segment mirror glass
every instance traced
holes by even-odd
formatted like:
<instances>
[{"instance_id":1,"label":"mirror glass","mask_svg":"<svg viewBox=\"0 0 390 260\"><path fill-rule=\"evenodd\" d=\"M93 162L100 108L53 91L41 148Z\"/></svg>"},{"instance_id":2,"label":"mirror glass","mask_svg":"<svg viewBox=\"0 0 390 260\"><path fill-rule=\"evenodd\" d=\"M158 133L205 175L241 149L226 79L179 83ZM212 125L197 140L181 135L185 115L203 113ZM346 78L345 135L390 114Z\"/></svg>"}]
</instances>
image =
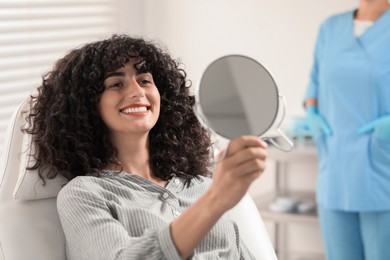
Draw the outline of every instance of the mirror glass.
<instances>
[{"instance_id":1,"label":"mirror glass","mask_svg":"<svg viewBox=\"0 0 390 260\"><path fill-rule=\"evenodd\" d=\"M272 139L267 137L267 132L272 129L274 124L279 125L276 121L278 117L281 100L275 81L269 72L259 63L253 59L242 55L229 55L220 58L212 62L203 73L197 93L197 103L196 112L201 121L216 134L227 139L232 139L242 135L255 135L260 137L265 140ZM276 130L284 137L285 137L278 128Z\"/></svg>"}]
</instances>

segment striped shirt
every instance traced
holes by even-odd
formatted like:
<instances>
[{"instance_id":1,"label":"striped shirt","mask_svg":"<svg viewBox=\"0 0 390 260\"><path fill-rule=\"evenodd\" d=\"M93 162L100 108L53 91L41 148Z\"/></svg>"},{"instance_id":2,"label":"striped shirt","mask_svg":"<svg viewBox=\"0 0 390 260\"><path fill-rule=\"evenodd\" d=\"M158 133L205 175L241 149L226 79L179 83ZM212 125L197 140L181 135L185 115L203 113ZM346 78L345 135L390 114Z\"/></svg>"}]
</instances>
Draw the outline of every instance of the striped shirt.
<instances>
[{"instance_id":1,"label":"striped shirt","mask_svg":"<svg viewBox=\"0 0 390 260\"><path fill-rule=\"evenodd\" d=\"M185 186L181 178L173 177L164 188L136 174L122 173L115 173L111 171L104 171L101 177L87 176L77 177L69 182L59 193L57 203L59 215L66 239L67 256L69 260L148 259L146 260L161 259L175 260L180 258L171 236L170 229L170 224L208 189L211 183L211 178L201 177L193 179L189 186ZM237 225L225 213L195 249L191 259L233 259L254 259L239 237Z\"/></svg>"}]
</instances>

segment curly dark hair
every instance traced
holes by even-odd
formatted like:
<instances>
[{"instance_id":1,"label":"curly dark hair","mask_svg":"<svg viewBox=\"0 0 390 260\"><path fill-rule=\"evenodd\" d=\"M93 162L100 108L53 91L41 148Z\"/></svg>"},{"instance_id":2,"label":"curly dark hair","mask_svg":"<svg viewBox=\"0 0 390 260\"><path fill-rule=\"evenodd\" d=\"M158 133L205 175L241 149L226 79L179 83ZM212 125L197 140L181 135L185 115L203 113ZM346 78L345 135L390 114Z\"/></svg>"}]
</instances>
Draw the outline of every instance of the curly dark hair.
<instances>
[{"instance_id":1,"label":"curly dark hair","mask_svg":"<svg viewBox=\"0 0 390 260\"><path fill-rule=\"evenodd\" d=\"M105 75L122 67L133 57L137 60L135 68L142 72L150 72L160 93L161 99L160 115L156 124L149 133L149 142L150 164L154 175L163 180L168 180L174 175L184 178L188 182L194 177L200 175L209 175L211 141L208 131L203 128L195 116L193 109L195 98L189 94L190 81L186 80L186 72L179 67L180 63L172 59L168 52L155 43L144 39L125 35L114 35L107 39L87 44L71 51L56 63L53 69L43 77L42 85L38 89L38 94L32 96L33 105L27 119L30 123L30 127L24 131L32 135L35 164L28 169L37 169L42 180L54 178L59 174L65 177L69 180L77 176L82 176L88 174L99 174L108 163L118 163L116 159L117 151L108 138L108 129L102 121L97 108L101 95L105 88L103 84Z\"/></svg>"}]
</instances>

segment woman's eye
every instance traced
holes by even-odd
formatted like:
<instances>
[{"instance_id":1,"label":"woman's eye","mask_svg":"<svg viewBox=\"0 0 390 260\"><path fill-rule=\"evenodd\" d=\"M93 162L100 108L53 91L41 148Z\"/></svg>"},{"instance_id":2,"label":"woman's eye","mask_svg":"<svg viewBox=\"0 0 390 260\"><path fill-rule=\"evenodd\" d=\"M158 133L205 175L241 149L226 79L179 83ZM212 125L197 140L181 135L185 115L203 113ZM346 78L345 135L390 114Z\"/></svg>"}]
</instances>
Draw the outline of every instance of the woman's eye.
<instances>
[{"instance_id":1,"label":"woman's eye","mask_svg":"<svg viewBox=\"0 0 390 260\"><path fill-rule=\"evenodd\" d=\"M115 82L117 83L110 84L109 87L110 88L120 88L124 85L120 82Z\"/></svg>"},{"instance_id":2,"label":"woman's eye","mask_svg":"<svg viewBox=\"0 0 390 260\"><path fill-rule=\"evenodd\" d=\"M147 86L151 84L153 84L153 78L151 74L149 73L144 73L140 75L139 74L138 83L142 86Z\"/></svg>"},{"instance_id":3,"label":"woman's eye","mask_svg":"<svg viewBox=\"0 0 390 260\"><path fill-rule=\"evenodd\" d=\"M141 79L140 84L145 85L152 83L148 80L146 79L143 80L142 81Z\"/></svg>"}]
</instances>

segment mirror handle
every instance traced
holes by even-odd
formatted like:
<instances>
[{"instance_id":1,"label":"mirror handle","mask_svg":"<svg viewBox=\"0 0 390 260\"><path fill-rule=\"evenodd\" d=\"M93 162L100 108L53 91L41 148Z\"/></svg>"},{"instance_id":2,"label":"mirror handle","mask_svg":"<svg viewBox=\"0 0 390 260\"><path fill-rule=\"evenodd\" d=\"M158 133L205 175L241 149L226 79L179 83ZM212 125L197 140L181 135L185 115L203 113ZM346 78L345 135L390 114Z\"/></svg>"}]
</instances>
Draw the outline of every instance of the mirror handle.
<instances>
[{"instance_id":1,"label":"mirror handle","mask_svg":"<svg viewBox=\"0 0 390 260\"><path fill-rule=\"evenodd\" d=\"M281 119L280 119L278 124L276 128L276 130L279 134L285 141L287 144L287 146L283 146L278 143L274 138L263 138L268 141L277 148L283 151L289 152L290 151L293 149L294 145L293 143L280 128L281 124L282 123L285 116L286 106L286 102L284 96L279 93L278 92L278 96L281 100L282 107L283 107Z\"/></svg>"},{"instance_id":2,"label":"mirror handle","mask_svg":"<svg viewBox=\"0 0 390 260\"><path fill-rule=\"evenodd\" d=\"M267 138L267 142L268 141L277 148L283 151L284 151L288 152L292 150L294 146L293 142L287 137L283 131L278 128L276 130L285 141L286 141L287 145L288 146L283 146L278 143L274 138Z\"/></svg>"}]
</instances>

